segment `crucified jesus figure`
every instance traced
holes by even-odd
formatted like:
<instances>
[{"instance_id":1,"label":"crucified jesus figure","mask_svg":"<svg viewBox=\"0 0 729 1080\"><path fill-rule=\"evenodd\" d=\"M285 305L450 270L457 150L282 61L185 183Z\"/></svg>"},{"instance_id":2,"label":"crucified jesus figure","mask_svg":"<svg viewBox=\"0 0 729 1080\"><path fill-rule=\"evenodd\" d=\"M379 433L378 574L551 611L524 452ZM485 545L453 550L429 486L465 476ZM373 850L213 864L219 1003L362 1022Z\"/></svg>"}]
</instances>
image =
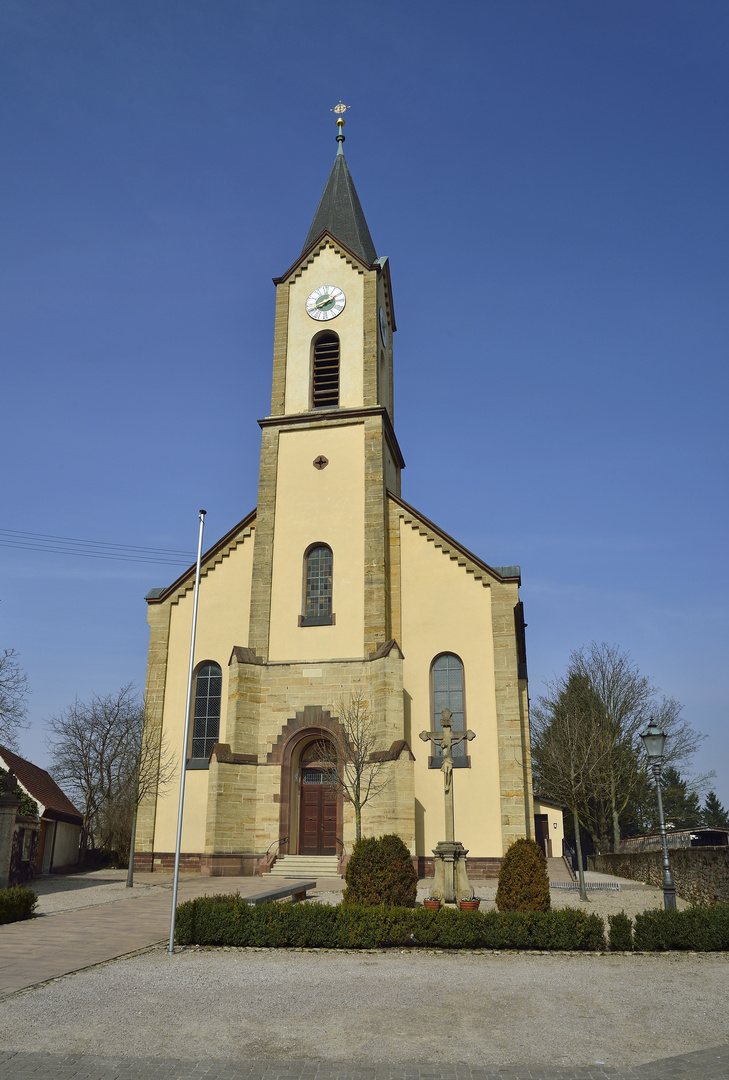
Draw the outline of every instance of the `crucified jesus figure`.
<instances>
[{"instance_id":1,"label":"crucified jesus figure","mask_svg":"<svg viewBox=\"0 0 729 1080\"><path fill-rule=\"evenodd\" d=\"M452 729L452 712L446 707L441 714L443 732L427 731L421 732L419 737L424 741L429 741L442 749L442 761L441 768L444 778L445 812L446 841L454 841L454 814L452 784L453 762L453 747L466 740L470 741L475 738L475 733L469 729L455 736Z\"/></svg>"}]
</instances>

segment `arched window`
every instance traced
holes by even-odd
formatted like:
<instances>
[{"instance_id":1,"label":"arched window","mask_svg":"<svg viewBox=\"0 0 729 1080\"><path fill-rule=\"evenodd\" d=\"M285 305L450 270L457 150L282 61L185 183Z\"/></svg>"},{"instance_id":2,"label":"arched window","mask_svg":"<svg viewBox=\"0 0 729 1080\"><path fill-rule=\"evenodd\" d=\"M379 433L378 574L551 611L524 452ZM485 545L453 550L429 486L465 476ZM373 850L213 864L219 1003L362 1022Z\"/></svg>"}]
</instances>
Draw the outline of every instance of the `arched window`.
<instances>
[{"instance_id":1,"label":"arched window","mask_svg":"<svg viewBox=\"0 0 729 1080\"><path fill-rule=\"evenodd\" d=\"M208 661L198 669L196 677L191 752L191 760L207 760L214 744L218 741L221 709L222 673L220 665Z\"/></svg>"},{"instance_id":2,"label":"arched window","mask_svg":"<svg viewBox=\"0 0 729 1080\"><path fill-rule=\"evenodd\" d=\"M326 332L321 334L315 339L313 351L312 380L312 408L336 407L339 403L339 379L340 345L338 335L332 332Z\"/></svg>"},{"instance_id":3,"label":"arched window","mask_svg":"<svg viewBox=\"0 0 729 1080\"><path fill-rule=\"evenodd\" d=\"M444 653L435 658L431 666L431 693L433 730L442 731L442 711L447 707L452 714L452 729L454 734L465 731L463 663L456 654ZM453 748L454 767L467 767L469 763L464 740ZM431 767L440 768L442 757L442 751L435 745L433 756L430 760Z\"/></svg>"},{"instance_id":4,"label":"arched window","mask_svg":"<svg viewBox=\"0 0 729 1080\"><path fill-rule=\"evenodd\" d=\"M333 624L332 603L332 569L333 561L332 550L327 545L317 544L309 548L305 556L304 579L304 610L300 620L300 625L329 625Z\"/></svg>"}]
</instances>

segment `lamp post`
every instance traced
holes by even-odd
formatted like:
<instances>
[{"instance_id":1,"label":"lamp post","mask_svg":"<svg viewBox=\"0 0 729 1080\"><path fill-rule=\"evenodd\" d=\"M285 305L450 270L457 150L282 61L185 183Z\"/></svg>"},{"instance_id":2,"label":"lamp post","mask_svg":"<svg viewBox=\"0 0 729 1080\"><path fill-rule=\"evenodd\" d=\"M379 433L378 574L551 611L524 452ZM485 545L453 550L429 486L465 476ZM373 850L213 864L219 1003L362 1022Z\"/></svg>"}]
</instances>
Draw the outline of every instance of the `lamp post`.
<instances>
[{"instance_id":1,"label":"lamp post","mask_svg":"<svg viewBox=\"0 0 729 1080\"><path fill-rule=\"evenodd\" d=\"M676 896L675 887L670 865L660 782L660 771L663 758L665 744L667 736L653 720L649 720L648 727L641 735L653 774L656 786L659 817L659 824L662 849L664 910L676 910Z\"/></svg>"}]
</instances>

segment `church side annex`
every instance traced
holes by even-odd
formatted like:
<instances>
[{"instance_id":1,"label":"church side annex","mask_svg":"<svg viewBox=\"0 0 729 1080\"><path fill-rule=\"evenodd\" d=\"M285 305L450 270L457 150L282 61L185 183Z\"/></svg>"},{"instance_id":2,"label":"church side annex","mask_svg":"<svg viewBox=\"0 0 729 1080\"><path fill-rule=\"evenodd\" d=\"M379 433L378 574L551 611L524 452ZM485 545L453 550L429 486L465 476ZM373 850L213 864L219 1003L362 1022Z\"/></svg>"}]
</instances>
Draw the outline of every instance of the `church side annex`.
<instances>
[{"instance_id":1,"label":"church side annex","mask_svg":"<svg viewBox=\"0 0 729 1080\"><path fill-rule=\"evenodd\" d=\"M533 835L526 659L519 566L491 567L401 499L401 471L405 464L394 432L393 337L396 329L388 258L377 256L343 151L343 120L339 117L335 160L301 255L276 282L271 412L262 421L258 506L202 557L191 740L188 749L181 866L210 874L253 874L268 851L320 859L322 870L354 845L353 809L329 783L320 761L323 741L335 752L340 735L336 704L358 695L367 703L389 783L363 810L363 835L397 832L417 859L420 875L432 872L432 850L443 837L443 783L439 758L416 738L421 728L441 729L441 711L451 709L454 732L471 728L478 738L457 748L455 798L455 834L469 851L468 874L491 872L513 839ZM178 754L182 743L195 571L194 566L168 587L147 594L150 641L146 688L147 724L155 739ZM179 779L166 793L152 793L139 808L135 864L140 870L173 864Z\"/></svg>"}]
</instances>

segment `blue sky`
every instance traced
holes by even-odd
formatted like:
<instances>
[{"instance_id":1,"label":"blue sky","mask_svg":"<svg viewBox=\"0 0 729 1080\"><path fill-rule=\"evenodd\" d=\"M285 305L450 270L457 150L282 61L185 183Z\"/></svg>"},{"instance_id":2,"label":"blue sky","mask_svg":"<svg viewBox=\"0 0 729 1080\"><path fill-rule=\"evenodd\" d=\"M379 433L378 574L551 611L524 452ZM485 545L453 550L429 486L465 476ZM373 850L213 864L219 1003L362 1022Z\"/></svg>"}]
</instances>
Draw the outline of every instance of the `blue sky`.
<instances>
[{"instance_id":1,"label":"blue sky","mask_svg":"<svg viewBox=\"0 0 729 1080\"><path fill-rule=\"evenodd\" d=\"M729 6L713 0L554 0L463 3L254 4L228 0L5 0L0 11L0 106L3 142L0 320L2 324L4 497L0 528L167 549L195 549L198 507L207 508L206 539L210 544L255 506L261 417L269 412L275 275L284 272L301 249L335 153L332 105L348 102L346 152L378 253L391 257L397 324L395 426L406 459L402 496L493 565L521 563L532 696L565 666L570 650L594 639L619 644L708 737L695 766L717 771L716 790L729 805L726 489ZM144 593L177 577L176 567L81 558L0 546L0 645L18 648L33 691L21 752L44 764L43 719L74 700L144 681L147 638Z\"/></svg>"}]
</instances>

